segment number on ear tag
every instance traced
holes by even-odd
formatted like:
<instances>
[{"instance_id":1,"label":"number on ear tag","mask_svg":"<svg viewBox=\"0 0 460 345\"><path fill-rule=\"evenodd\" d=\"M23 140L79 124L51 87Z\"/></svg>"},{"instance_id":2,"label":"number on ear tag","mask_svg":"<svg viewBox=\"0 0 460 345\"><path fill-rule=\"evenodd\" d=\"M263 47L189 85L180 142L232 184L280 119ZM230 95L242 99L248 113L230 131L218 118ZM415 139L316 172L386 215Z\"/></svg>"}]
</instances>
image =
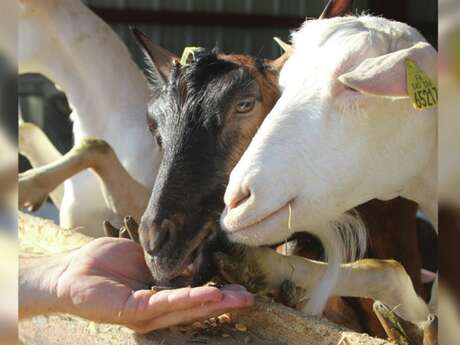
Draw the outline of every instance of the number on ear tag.
<instances>
[{"instance_id":1,"label":"number on ear tag","mask_svg":"<svg viewBox=\"0 0 460 345\"><path fill-rule=\"evenodd\" d=\"M436 85L418 66L414 60L408 58L405 60L406 68L407 84L407 88L408 94L412 101L414 108L418 110L423 110L430 107L438 105L438 90Z\"/></svg>"}]
</instances>

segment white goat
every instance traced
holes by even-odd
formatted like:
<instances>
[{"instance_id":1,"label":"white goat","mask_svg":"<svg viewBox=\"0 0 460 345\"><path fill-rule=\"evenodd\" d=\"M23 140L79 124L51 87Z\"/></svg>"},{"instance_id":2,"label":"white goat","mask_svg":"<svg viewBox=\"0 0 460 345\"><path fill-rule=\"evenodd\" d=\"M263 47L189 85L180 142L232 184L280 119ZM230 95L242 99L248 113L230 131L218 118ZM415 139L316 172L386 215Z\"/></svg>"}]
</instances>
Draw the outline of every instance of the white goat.
<instances>
[{"instance_id":1,"label":"white goat","mask_svg":"<svg viewBox=\"0 0 460 345\"><path fill-rule=\"evenodd\" d=\"M85 137L95 137L105 140L114 150L116 155L132 177L150 191L153 184L161 157L159 149L152 139L146 124L147 105L149 98L148 84L141 72L132 60L127 49L111 28L87 8L82 2L73 0L20 0L21 10L19 25L19 73L41 73L50 79L65 91L73 110L72 116L75 145L79 145ZM91 172L85 171L64 182L64 194L60 208L60 222L63 227L83 226L86 233L93 235L102 235L102 222L107 219L121 226L121 217L115 212L104 197L97 179ZM49 161L41 161L38 165L51 163L55 156Z\"/></svg>"},{"instance_id":2,"label":"white goat","mask_svg":"<svg viewBox=\"0 0 460 345\"><path fill-rule=\"evenodd\" d=\"M293 33L293 52L280 73L281 97L264 122L239 162L232 172L225 196L226 209L220 221L232 240L251 245L277 244L290 236L289 232L308 231L317 235L323 242L330 265L305 309L310 313L319 314L336 284L338 263L345 257L343 249L352 254L365 243L365 233L358 222L358 230L343 232L343 220L347 229L356 227L347 212L360 204L375 198L385 200L401 196L416 201L424 212L436 223L437 117L436 107L416 112L407 95L405 60L410 57L431 79L436 80L436 52L416 30L405 24L373 16L347 17L322 20L307 20L299 31ZM291 227L287 227L289 204L292 209Z\"/></svg>"}]
</instances>

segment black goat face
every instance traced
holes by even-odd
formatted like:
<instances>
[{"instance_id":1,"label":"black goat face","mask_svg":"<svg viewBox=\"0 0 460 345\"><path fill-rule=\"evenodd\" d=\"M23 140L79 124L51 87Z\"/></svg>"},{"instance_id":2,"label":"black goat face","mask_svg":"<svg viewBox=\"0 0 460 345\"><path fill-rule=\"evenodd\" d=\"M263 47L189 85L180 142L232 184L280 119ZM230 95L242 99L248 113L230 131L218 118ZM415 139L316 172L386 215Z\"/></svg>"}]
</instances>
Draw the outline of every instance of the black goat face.
<instances>
[{"instance_id":1,"label":"black goat face","mask_svg":"<svg viewBox=\"0 0 460 345\"><path fill-rule=\"evenodd\" d=\"M237 55L219 55L213 51L200 53L193 62L184 66L174 61L173 57L154 58L159 52L152 52L152 43L142 42L142 37L141 42L152 64L152 69L157 72L156 86L161 85L161 90L149 105L148 120L152 132L163 152L163 158L148 206L141 220L140 240L145 252L146 260L158 285L199 285L209 280L215 272L209 254L219 246L223 246L219 232L219 218L224 206L223 197L230 172L244 151L272 104L268 107L262 100L262 91L270 96L274 104L277 98L276 79L264 61ZM169 73L157 65L159 61L169 61ZM265 88L262 79L275 88Z\"/></svg>"}]
</instances>

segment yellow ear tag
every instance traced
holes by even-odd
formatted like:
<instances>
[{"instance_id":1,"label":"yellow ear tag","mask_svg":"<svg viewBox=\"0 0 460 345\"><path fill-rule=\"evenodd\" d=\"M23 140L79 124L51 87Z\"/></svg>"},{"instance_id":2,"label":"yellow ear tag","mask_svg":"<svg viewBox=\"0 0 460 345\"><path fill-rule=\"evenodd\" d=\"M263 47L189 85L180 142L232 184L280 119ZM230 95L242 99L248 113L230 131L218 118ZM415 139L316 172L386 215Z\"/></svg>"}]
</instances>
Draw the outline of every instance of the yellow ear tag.
<instances>
[{"instance_id":1,"label":"yellow ear tag","mask_svg":"<svg viewBox=\"0 0 460 345\"><path fill-rule=\"evenodd\" d=\"M409 58L405 60L406 67L407 87L408 94L412 101L413 106L417 110L422 110L434 106L438 105L438 90L436 84L417 66L416 62Z\"/></svg>"},{"instance_id":2,"label":"yellow ear tag","mask_svg":"<svg viewBox=\"0 0 460 345\"><path fill-rule=\"evenodd\" d=\"M200 47L196 47L190 46L192 47L185 47L183 53L181 57L180 64L182 65L186 65L190 63L190 56L192 56L192 61L195 57L195 52L200 51L204 48Z\"/></svg>"}]
</instances>

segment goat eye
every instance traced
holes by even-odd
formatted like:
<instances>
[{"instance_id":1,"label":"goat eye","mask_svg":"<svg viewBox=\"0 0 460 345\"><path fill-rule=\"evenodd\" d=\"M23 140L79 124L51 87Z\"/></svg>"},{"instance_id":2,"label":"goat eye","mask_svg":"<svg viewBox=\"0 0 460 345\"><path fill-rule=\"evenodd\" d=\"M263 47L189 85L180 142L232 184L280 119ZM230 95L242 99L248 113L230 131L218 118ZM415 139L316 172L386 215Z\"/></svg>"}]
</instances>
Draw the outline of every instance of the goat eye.
<instances>
[{"instance_id":1,"label":"goat eye","mask_svg":"<svg viewBox=\"0 0 460 345\"><path fill-rule=\"evenodd\" d=\"M157 126L156 122L152 120L152 119L148 117L147 120L148 127L151 133L155 133L155 132L157 128Z\"/></svg>"},{"instance_id":2,"label":"goat eye","mask_svg":"<svg viewBox=\"0 0 460 345\"><path fill-rule=\"evenodd\" d=\"M161 149L162 146L162 141L161 136L157 133L155 133L154 136L155 140L157 144Z\"/></svg>"},{"instance_id":3,"label":"goat eye","mask_svg":"<svg viewBox=\"0 0 460 345\"><path fill-rule=\"evenodd\" d=\"M358 90L353 88L346 85L344 85L345 89L345 90L353 92L359 92Z\"/></svg>"},{"instance_id":4,"label":"goat eye","mask_svg":"<svg viewBox=\"0 0 460 345\"><path fill-rule=\"evenodd\" d=\"M247 113L253 109L255 105L255 98L248 98L238 102L235 109L237 113L242 114Z\"/></svg>"}]
</instances>

